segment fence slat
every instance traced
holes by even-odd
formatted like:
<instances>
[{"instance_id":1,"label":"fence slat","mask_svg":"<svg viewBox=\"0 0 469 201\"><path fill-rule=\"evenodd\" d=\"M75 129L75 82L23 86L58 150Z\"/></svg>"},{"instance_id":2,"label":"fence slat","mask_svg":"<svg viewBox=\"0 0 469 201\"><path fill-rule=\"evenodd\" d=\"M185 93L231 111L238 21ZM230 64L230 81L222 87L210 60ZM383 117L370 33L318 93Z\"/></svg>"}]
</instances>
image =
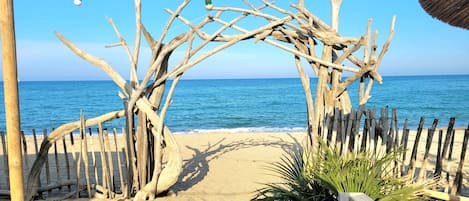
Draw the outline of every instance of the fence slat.
<instances>
[{"instance_id":1,"label":"fence slat","mask_svg":"<svg viewBox=\"0 0 469 201\"><path fill-rule=\"evenodd\" d=\"M449 122L446 134L446 138L445 139L442 151L442 157L446 157L446 153L447 154L450 142L451 141L453 132L452 131L454 126L455 120L455 119L456 118L452 117Z\"/></svg>"},{"instance_id":2,"label":"fence slat","mask_svg":"<svg viewBox=\"0 0 469 201\"><path fill-rule=\"evenodd\" d=\"M392 148L393 150L397 150L399 147L399 136L397 124L397 112L395 108L393 108L392 111L391 123L390 132L392 140ZM401 166L399 164L399 156L394 160L394 164L393 173L399 177L400 177L400 170Z\"/></svg>"},{"instance_id":3,"label":"fence slat","mask_svg":"<svg viewBox=\"0 0 469 201\"><path fill-rule=\"evenodd\" d=\"M109 176L109 185L110 183L109 189L112 191L110 192L115 192L115 188L114 173L112 153L111 147L109 141L109 135L107 129L105 129L103 133L105 135L103 136L105 152L107 152L107 157ZM111 198L115 198L112 196L115 194L111 194Z\"/></svg>"},{"instance_id":4,"label":"fence slat","mask_svg":"<svg viewBox=\"0 0 469 201\"><path fill-rule=\"evenodd\" d=\"M363 127L362 141L361 142L360 151L362 151L362 152L367 150L367 145L369 134L369 129L371 124L370 123L369 116L369 112L368 109L365 113L365 119Z\"/></svg>"},{"instance_id":5,"label":"fence slat","mask_svg":"<svg viewBox=\"0 0 469 201\"><path fill-rule=\"evenodd\" d=\"M387 105L386 107L381 109L381 115L379 125L378 123L380 132L379 136L381 136L382 140L382 146L383 144L386 148L386 152L388 152L388 142L389 138L387 132L388 134L387 127Z\"/></svg>"},{"instance_id":6,"label":"fence slat","mask_svg":"<svg viewBox=\"0 0 469 201\"><path fill-rule=\"evenodd\" d=\"M10 186L9 179L9 172L8 157L8 153L6 145L6 140L4 132L1 132L0 130L0 137L2 145L2 150L4 162L5 167L4 171L5 171L4 175L6 176L6 184L8 188Z\"/></svg>"},{"instance_id":7,"label":"fence slat","mask_svg":"<svg viewBox=\"0 0 469 201\"><path fill-rule=\"evenodd\" d=\"M22 146L24 162L25 166L22 168L27 170L29 171L30 166L29 168L28 152L27 139L25 137L24 131L22 131L20 132L21 136Z\"/></svg>"},{"instance_id":8,"label":"fence slat","mask_svg":"<svg viewBox=\"0 0 469 201\"><path fill-rule=\"evenodd\" d=\"M37 156L39 151L38 147L38 143L36 134L36 130L34 129L32 129L33 140L34 144L35 154L37 158ZM39 175L37 182L38 187L42 187L41 181L41 177ZM39 195L42 196L41 192Z\"/></svg>"},{"instance_id":9,"label":"fence slat","mask_svg":"<svg viewBox=\"0 0 469 201\"><path fill-rule=\"evenodd\" d=\"M443 134L443 130L439 130L438 143L437 153L436 156L436 161L435 168L434 177L439 177L441 176L442 168L442 152Z\"/></svg>"},{"instance_id":10,"label":"fence slat","mask_svg":"<svg viewBox=\"0 0 469 201\"><path fill-rule=\"evenodd\" d=\"M85 118L83 112L81 112L80 119L80 160L83 160L84 169L85 173L85 178L88 197L88 198L92 198L91 186L89 170L89 165L88 152L89 154L87 136L85 132L86 128ZM90 135L91 137L91 128L89 128ZM96 173L95 177L97 178L98 176ZM77 197L79 194L78 193L77 191ZM96 181L96 185L98 184ZM77 181L79 181L78 178ZM79 175L78 173L77 176Z\"/></svg>"},{"instance_id":11,"label":"fence slat","mask_svg":"<svg viewBox=\"0 0 469 201\"><path fill-rule=\"evenodd\" d=\"M375 126L376 122L374 118L373 112L371 110L370 112L366 114L369 115L369 123L370 121L369 127L370 125L369 130L368 144L368 148L370 151L371 152L375 154L376 152L376 147L377 141L375 135Z\"/></svg>"},{"instance_id":12,"label":"fence slat","mask_svg":"<svg viewBox=\"0 0 469 201\"><path fill-rule=\"evenodd\" d=\"M409 129L404 129L403 132L403 138L402 136L403 141L403 145L404 149L402 157L402 161L401 172L401 176L403 176L407 174L407 167L406 163L407 155L406 153L408 152L407 147L408 149L408 143Z\"/></svg>"},{"instance_id":13,"label":"fence slat","mask_svg":"<svg viewBox=\"0 0 469 201\"><path fill-rule=\"evenodd\" d=\"M62 139L64 154L65 158L66 168L67 180L70 180L71 178L70 165L68 153L65 137L65 135ZM71 186L69 186L71 185L67 186L69 191L71 190Z\"/></svg>"},{"instance_id":14,"label":"fence slat","mask_svg":"<svg viewBox=\"0 0 469 201\"><path fill-rule=\"evenodd\" d=\"M448 156L448 160L450 160L450 161L454 159L452 159L453 151L455 136L455 131L453 128L452 133L451 139L450 143Z\"/></svg>"},{"instance_id":15,"label":"fence slat","mask_svg":"<svg viewBox=\"0 0 469 201\"><path fill-rule=\"evenodd\" d=\"M98 123L98 127L99 131L98 134L98 138L100 150L99 149L100 154L102 170L102 185L105 192L101 192L106 196L104 197L109 197L110 193L109 191L110 187L110 180L109 176L110 176L109 170L107 157L105 153L105 150L103 130L101 123Z\"/></svg>"},{"instance_id":16,"label":"fence slat","mask_svg":"<svg viewBox=\"0 0 469 201\"><path fill-rule=\"evenodd\" d=\"M337 126L336 132L335 145L336 149L341 153L342 149L343 146L342 146L344 142L343 141L344 129L344 115L342 111L342 110L337 109L337 113L334 115L338 116Z\"/></svg>"},{"instance_id":17,"label":"fence slat","mask_svg":"<svg viewBox=\"0 0 469 201\"><path fill-rule=\"evenodd\" d=\"M47 185L45 186L49 186L51 182L50 179L50 175L49 158L49 154L47 154L47 156L45 158L45 165L46 179L46 183ZM44 139L46 139L48 134L47 129L44 129L43 132ZM50 192L52 191L47 191Z\"/></svg>"},{"instance_id":18,"label":"fence slat","mask_svg":"<svg viewBox=\"0 0 469 201\"><path fill-rule=\"evenodd\" d=\"M418 146L419 144L420 138L422 131L425 118L422 116L420 119L419 125L417 131L411 155L409 169L408 175L409 174L411 179L413 180L414 178L415 165L417 157Z\"/></svg>"},{"instance_id":19,"label":"fence slat","mask_svg":"<svg viewBox=\"0 0 469 201\"><path fill-rule=\"evenodd\" d=\"M438 119L434 119L432 126L429 130L428 128L427 140L426 141L424 157L422 163L420 172L418 181L419 180L426 179L426 166L429 153L432 143L433 139L433 136L438 123Z\"/></svg>"},{"instance_id":20,"label":"fence slat","mask_svg":"<svg viewBox=\"0 0 469 201\"><path fill-rule=\"evenodd\" d=\"M129 187L129 183L131 180L129 177L133 176L128 174L132 174L132 171L130 170L131 166L130 155L128 148L128 146L129 144L127 135L126 130L125 128L122 128L122 132L124 144L123 152L125 157L124 156L125 162L127 175L127 179L125 183L126 184L125 187L124 195L123 197L127 198L130 196L129 193L130 192Z\"/></svg>"},{"instance_id":21,"label":"fence slat","mask_svg":"<svg viewBox=\"0 0 469 201\"><path fill-rule=\"evenodd\" d=\"M469 124L467 128L465 130L463 142L461 149L460 161L459 162L458 167L453 185L452 186L451 194L454 195L461 192L462 182L463 177L462 170L464 165L467 148L469 139Z\"/></svg>"},{"instance_id":22,"label":"fence slat","mask_svg":"<svg viewBox=\"0 0 469 201\"><path fill-rule=\"evenodd\" d=\"M355 124L356 111L352 110L348 118L347 129L346 133L348 133L347 136L349 136L348 150L351 151L353 151L355 147L355 140L356 136L354 130L353 132L353 128Z\"/></svg>"},{"instance_id":23,"label":"fence slat","mask_svg":"<svg viewBox=\"0 0 469 201\"><path fill-rule=\"evenodd\" d=\"M114 141L116 156L117 154L117 161L119 176L120 186L121 192L125 192L124 187L125 187L123 177L122 162L120 156L121 158L121 156L117 142L117 129L115 128L114 127L113 132Z\"/></svg>"},{"instance_id":24,"label":"fence slat","mask_svg":"<svg viewBox=\"0 0 469 201\"><path fill-rule=\"evenodd\" d=\"M449 170L447 166L448 164L447 160L446 155L448 152L449 147L451 139L452 139L454 123L455 123L455 118L453 117L451 117L448 126L444 143L441 156L442 160L442 168L446 168L446 174L444 178L446 182L447 186L445 188L444 192L448 192L449 188Z\"/></svg>"},{"instance_id":25,"label":"fence slat","mask_svg":"<svg viewBox=\"0 0 469 201\"><path fill-rule=\"evenodd\" d=\"M60 175L60 166L57 147L57 142L54 142L54 146L53 144L54 150L54 155L56 170L57 183L61 184L62 179ZM58 187L59 191L63 188L60 186Z\"/></svg>"}]
</instances>

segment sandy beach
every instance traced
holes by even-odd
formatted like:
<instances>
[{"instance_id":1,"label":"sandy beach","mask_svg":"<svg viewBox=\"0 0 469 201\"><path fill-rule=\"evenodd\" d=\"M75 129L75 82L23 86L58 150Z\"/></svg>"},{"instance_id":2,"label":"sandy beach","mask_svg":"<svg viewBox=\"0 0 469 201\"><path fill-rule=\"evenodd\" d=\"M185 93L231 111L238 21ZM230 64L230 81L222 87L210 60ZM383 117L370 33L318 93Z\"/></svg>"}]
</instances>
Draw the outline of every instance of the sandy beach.
<instances>
[{"instance_id":1,"label":"sandy beach","mask_svg":"<svg viewBox=\"0 0 469 201\"><path fill-rule=\"evenodd\" d=\"M268 170L269 164L279 161L283 154L297 148L297 144L304 138L305 133L209 133L205 134L176 134L175 137L180 147L184 163L182 172L177 183L171 189L172 194L156 199L160 200L248 200L253 197L255 190L261 188L262 184L279 181L277 177L271 175L272 171ZM68 177L65 170L63 142L59 140L57 147L60 169L56 167L54 156L54 146L49 151L49 166L52 184L58 169L60 175L59 180L64 180ZM7 185L3 155L0 155L0 190L7 190ZM28 165L31 166L35 157L34 145L32 137L27 137ZM91 140L89 146L90 151L96 152L99 147L99 143ZM51 200L60 198L66 191L60 192L53 191L53 196L47 199ZM75 141L75 146L68 146L69 155L79 148ZM41 179L45 184L46 178L44 167L41 174ZM117 139L118 147L123 147L122 141ZM72 166L71 177L74 178L75 170ZM99 155L95 160L99 162L96 167L100 168ZM65 144L70 144L70 140L66 136ZM76 164L72 159L69 164ZM42 141L42 137L38 137L38 141ZM25 178L28 171L25 170Z\"/></svg>"},{"instance_id":2,"label":"sandy beach","mask_svg":"<svg viewBox=\"0 0 469 201\"><path fill-rule=\"evenodd\" d=\"M176 139L180 147L183 158L183 171L177 183L172 187L169 195L157 198L162 201L183 200L250 200L254 195L256 189L262 188L264 183L271 183L280 181L268 168L272 163L280 161L281 156L296 149L305 137L305 133L231 133L215 132L200 134L175 134ZM49 165L52 181L59 170L59 180L67 179L67 174L64 170L64 161L59 158L59 163L60 168L56 168L56 163L54 157L54 147L52 147L49 156ZM463 130L458 130L456 134L453 161L449 161L448 169L455 170L459 159ZM4 159L3 154L0 158L0 190L7 188L4 166ZM28 141L29 167L35 157L34 144L31 137L27 137ZM467 192L469 169L469 164L467 159L463 171L464 175L463 180L466 185L463 189L463 195L468 196ZM57 147L58 153L64 153L62 142L58 142ZM90 146L91 151L99 149L98 145L91 141ZM432 151L436 150L437 137L433 137ZM430 154L428 164L435 163L434 155ZM419 158L423 157L422 152L424 145L419 145ZM424 130L421 140L422 144L426 139L426 131ZM49 197L48 201L60 198L60 193L56 196ZM409 142L412 146L415 135L410 135ZM42 182L46 180L44 173L40 175ZM74 152L75 147L68 150L69 155ZM74 167L70 177L74 179ZM69 164L76 164L72 159ZM69 138L64 141L70 143ZM99 168L99 159L95 158L98 163ZM432 164L426 166L431 168ZM421 164L417 163L417 168Z\"/></svg>"},{"instance_id":3,"label":"sandy beach","mask_svg":"<svg viewBox=\"0 0 469 201\"><path fill-rule=\"evenodd\" d=\"M271 175L273 173L268 169L269 165L280 160L280 156L286 152L292 152L301 141L305 135L298 133L247 133L239 134L211 133L204 134L177 135L177 139L181 146L184 162L185 160L184 169L179 182L172 188L176 193L175 197L160 198L160 200L248 200L253 197L255 190L263 187L262 183L271 183L280 180L276 177Z\"/></svg>"}]
</instances>

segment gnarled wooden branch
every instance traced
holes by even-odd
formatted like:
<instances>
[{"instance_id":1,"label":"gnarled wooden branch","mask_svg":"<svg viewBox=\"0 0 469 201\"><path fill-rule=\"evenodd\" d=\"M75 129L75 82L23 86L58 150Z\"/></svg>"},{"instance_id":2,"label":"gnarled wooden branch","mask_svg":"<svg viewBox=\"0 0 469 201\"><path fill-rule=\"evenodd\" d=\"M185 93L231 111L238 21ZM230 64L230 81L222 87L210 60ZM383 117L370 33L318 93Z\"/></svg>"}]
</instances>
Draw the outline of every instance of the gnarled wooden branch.
<instances>
[{"instance_id":1,"label":"gnarled wooden branch","mask_svg":"<svg viewBox=\"0 0 469 201\"><path fill-rule=\"evenodd\" d=\"M64 36L57 32L53 33L70 49L78 56L85 60L86 61L98 67L103 71L113 80L126 96L128 96L130 91L130 87L126 82L124 78L116 71L114 69L112 66L103 60L84 51L79 48L74 44L65 38Z\"/></svg>"},{"instance_id":2,"label":"gnarled wooden branch","mask_svg":"<svg viewBox=\"0 0 469 201\"><path fill-rule=\"evenodd\" d=\"M137 76L137 72L136 61L131 52L130 49L127 44L125 39L123 38L114 22L113 22L112 18L107 18L108 22L110 23L114 30L116 34L119 39L120 47L121 45L124 49L126 53L131 64L130 74L131 80L132 83L136 84L134 80L138 80Z\"/></svg>"},{"instance_id":3,"label":"gnarled wooden branch","mask_svg":"<svg viewBox=\"0 0 469 201\"><path fill-rule=\"evenodd\" d=\"M293 49L277 43L273 41L268 39L261 40L265 42L267 42L266 43L284 50L304 58L315 62L324 66L330 67L347 71L352 72L358 72L358 69L351 67L340 65L335 64L330 62L319 59L320 58L313 57L297 50ZM244 33L249 33L248 31L240 27L236 26L231 26L235 29ZM227 24L228 23L224 21L219 19L214 18L214 20L218 22L223 24Z\"/></svg>"}]
</instances>

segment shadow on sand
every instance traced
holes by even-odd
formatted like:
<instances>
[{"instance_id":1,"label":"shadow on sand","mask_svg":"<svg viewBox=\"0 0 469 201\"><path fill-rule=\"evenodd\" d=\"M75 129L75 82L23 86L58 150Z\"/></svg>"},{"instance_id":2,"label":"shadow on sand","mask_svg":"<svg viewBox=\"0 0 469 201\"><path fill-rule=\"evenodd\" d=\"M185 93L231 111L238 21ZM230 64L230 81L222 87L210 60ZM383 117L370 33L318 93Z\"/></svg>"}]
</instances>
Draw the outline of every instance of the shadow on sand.
<instances>
[{"instance_id":1,"label":"shadow on sand","mask_svg":"<svg viewBox=\"0 0 469 201\"><path fill-rule=\"evenodd\" d=\"M262 139L244 139L227 143L225 142L226 138L220 140L213 144L208 144L206 149L202 150L188 146L185 147L193 152L193 157L187 160L186 159L183 167L183 171L179 177L178 182L170 189L177 192L187 190L201 181L207 176L210 167L209 162L227 153L234 151L255 147L273 147L282 149L285 153L290 153L299 149L300 142L295 137L288 133L287 135L293 140L291 141L286 141L280 137L272 136L268 140Z\"/></svg>"}]
</instances>

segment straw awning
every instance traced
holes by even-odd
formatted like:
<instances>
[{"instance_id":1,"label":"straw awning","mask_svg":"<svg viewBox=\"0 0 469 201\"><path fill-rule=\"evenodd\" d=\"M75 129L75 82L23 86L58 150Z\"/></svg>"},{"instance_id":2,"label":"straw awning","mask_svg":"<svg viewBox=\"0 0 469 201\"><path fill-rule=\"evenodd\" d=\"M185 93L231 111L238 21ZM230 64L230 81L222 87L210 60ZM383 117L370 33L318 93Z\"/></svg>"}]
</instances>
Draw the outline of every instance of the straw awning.
<instances>
[{"instance_id":1,"label":"straw awning","mask_svg":"<svg viewBox=\"0 0 469 201\"><path fill-rule=\"evenodd\" d=\"M433 17L454 26L460 27L465 29L469 29L469 0L419 0L420 4L425 11Z\"/></svg>"}]
</instances>

